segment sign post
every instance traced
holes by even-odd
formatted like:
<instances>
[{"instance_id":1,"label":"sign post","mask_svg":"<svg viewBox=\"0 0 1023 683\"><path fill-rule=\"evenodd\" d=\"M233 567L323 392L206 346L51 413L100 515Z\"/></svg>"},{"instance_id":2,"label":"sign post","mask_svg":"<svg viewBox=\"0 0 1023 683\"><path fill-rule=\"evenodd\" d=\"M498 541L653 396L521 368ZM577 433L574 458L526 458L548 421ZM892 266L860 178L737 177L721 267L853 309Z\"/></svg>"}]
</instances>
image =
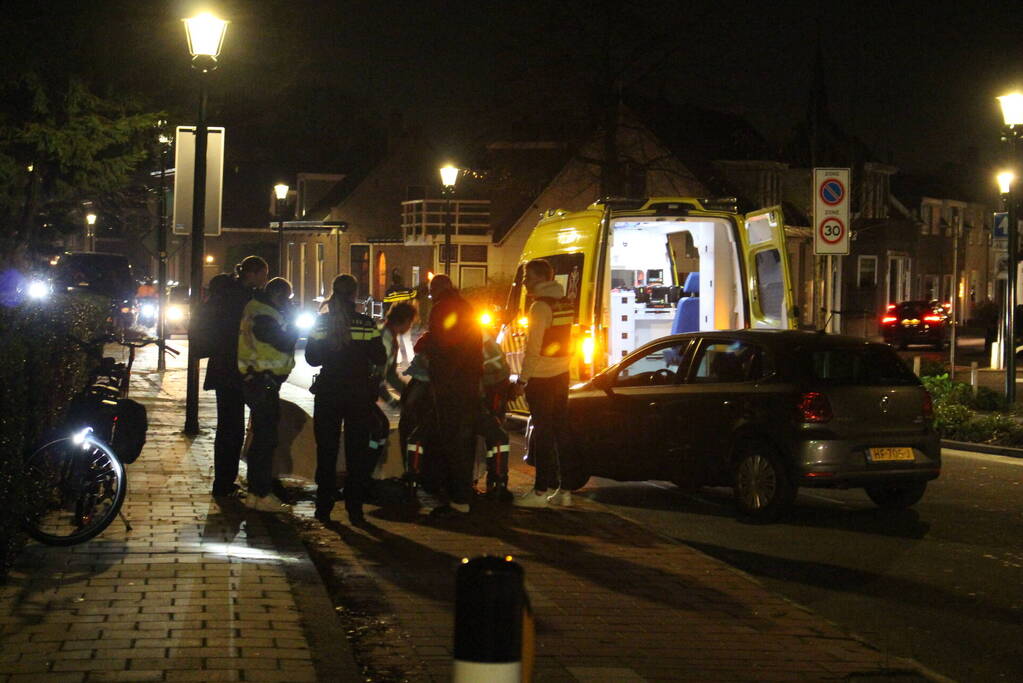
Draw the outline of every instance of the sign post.
<instances>
[{"instance_id":1,"label":"sign post","mask_svg":"<svg viewBox=\"0 0 1023 683\"><path fill-rule=\"evenodd\" d=\"M850 238L849 202L850 172L849 168L815 168L813 175L813 197L814 255L827 255L827 263L825 281L826 329L831 332L841 331L841 293L836 286L836 268L832 256L848 255ZM841 271L841 260L838 261L837 270Z\"/></svg>"}]
</instances>

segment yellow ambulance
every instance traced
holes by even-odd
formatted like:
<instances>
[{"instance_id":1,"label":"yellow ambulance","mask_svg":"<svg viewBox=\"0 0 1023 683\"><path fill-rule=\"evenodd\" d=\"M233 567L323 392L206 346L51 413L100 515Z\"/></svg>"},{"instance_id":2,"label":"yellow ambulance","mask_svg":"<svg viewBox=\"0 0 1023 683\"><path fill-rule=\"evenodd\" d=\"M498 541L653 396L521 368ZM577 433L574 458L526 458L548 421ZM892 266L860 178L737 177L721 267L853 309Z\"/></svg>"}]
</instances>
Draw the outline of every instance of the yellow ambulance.
<instances>
[{"instance_id":1,"label":"yellow ambulance","mask_svg":"<svg viewBox=\"0 0 1023 683\"><path fill-rule=\"evenodd\" d=\"M653 197L640 200L611 200L594 203L582 211L547 210L526 242L508 298L498 341L507 354L513 373L520 370L528 323L527 313L530 302L522 282L526 262L541 257L550 262L574 309L572 378L585 380L650 341L673 333L750 328L793 329L797 325L784 233L784 220L780 206L743 215L736 212L734 199L716 200L673 197ZM519 401L513 408L525 408Z\"/></svg>"}]
</instances>

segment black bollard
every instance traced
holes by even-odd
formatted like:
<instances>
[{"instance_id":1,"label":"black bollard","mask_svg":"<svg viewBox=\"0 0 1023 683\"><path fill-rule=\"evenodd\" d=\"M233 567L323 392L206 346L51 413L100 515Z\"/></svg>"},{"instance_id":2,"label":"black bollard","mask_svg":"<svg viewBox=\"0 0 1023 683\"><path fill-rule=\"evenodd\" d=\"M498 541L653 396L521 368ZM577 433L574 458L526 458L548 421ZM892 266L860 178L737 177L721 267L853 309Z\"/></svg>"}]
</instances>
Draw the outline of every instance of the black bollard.
<instances>
[{"instance_id":1,"label":"black bollard","mask_svg":"<svg viewBox=\"0 0 1023 683\"><path fill-rule=\"evenodd\" d=\"M529 679L531 672L531 655L523 657L524 644L532 651L532 620L524 587L524 570L510 556L502 557L483 556L470 560L464 557L456 573L456 585L453 682L458 683L516 683Z\"/></svg>"}]
</instances>

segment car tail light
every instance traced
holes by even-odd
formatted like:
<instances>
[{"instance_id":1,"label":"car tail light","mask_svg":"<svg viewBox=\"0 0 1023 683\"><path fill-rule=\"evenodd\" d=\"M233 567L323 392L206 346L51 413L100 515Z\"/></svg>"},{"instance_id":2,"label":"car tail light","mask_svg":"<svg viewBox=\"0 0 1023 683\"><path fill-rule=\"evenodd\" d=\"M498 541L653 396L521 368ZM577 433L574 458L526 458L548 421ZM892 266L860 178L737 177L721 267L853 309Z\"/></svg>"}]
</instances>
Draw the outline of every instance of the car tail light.
<instances>
[{"instance_id":1,"label":"car tail light","mask_svg":"<svg viewBox=\"0 0 1023 683\"><path fill-rule=\"evenodd\" d=\"M888 304L886 310L889 311L893 310L896 306L897 305L893 303L889 303L891 304Z\"/></svg>"},{"instance_id":2,"label":"car tail light","mask_svg":"<svg viewBox=\"0 0 1023 683\"><path fill-rule=\"evenodd\" d=\"M930 392L924 391L924 394L922 408L922 414L925 419L930 420L934 418L933 401Z\"/></svg>"},{"instance_id":3,"label":"car tail light","mask_svg":"<svg viewBox=\"0 0 1023 683\"><path fill-rule=\"evenodd\" d=\"M926 322L942 322L942 317L937 315L927 315L922 318Z\"/></svg>"},{"instance_id":4,"label":"car tail light","mask_svg":"<svg viewBox=\"0 0 1023 683\"><path fill-rule=\"evenodd\" d=\"M801 395L798 405L801 421L805 423L824 423L829 421L833 418L833 413L829 402L826 396L818 392L808 392Z\"/></svg>"},{"instance_id":5,"label":"car tail light","mask_svg":"<svg viewBox=\"0 0 1023 683\"><path fill-rule=\"evenodd\" d=\"M891 324L896 322L897 321L897 317L891 316L884 316L881 320L882 324Z\"/></svg>"}]
</instances>

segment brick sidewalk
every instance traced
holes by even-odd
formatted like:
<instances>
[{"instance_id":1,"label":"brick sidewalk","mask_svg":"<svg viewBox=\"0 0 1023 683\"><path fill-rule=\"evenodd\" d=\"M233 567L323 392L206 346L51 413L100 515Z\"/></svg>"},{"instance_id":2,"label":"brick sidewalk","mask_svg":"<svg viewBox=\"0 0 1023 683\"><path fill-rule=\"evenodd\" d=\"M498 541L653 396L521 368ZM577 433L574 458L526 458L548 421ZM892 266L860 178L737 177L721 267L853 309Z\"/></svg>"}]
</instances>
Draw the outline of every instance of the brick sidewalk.
<instances>
[{"instance_id":1,"label":"brick sidewalk","mask_svg":"<svg viewBox=\"0 0 1023 683\"><path fill-rule=\"evenodd\" d=\"M0 681L280 681L357 680L361 678L318 574L292 529L271 515L250 512L237 505L219 507L209 497L214 416L211 393L203 393L200 414L203 433L193 441L182 434L184 373L179 366L163 375L146 372L149 356L140 356L133 382L133 397L148 405L150 425L147 445L140 459L128 468L129 490L124 509L134 528L129 534L119 520L94 541L67 550L31 544L19 560L6 585L0 587Z\"/></svg>"},{"instance_id":2,"label":"brick sidewalk","mask_svg":"<svg viewBox=\"0 0 1023 683\"><path fill-rule=\"evenodd\" d=\"M326 526L312 520L312 503L299 503L291 520L214 505L209 497L213 417L209 394L202 394L202 435L192 441L181 435L183 372L147 373L140 357L135 396L148 404L151 426L146 451L129 469L130 489L125 509L135 528L129 535L118 521L98 539L72 550L30 545L0 595L0 681L192 680L245 681L362 680L355 658L382 680L443 681L450 679L454 569L462 556L511 554L524 566L537 626L536 681L775 680L855 679L904 672L887 680L922 680L907 662L892 660L722 563L584 501L571 510L527 511L480 503L470 518L433 522L408 509L367 508L372 527L357 530L339 521ZM333 605L296 534L296 526L329 581ZM513 484L522 491L530 483L522 471L513 471ZM308 410L309 398L290 392ZM340 505L334 518L345 519Z\"/></svg>"}]
</instances>

